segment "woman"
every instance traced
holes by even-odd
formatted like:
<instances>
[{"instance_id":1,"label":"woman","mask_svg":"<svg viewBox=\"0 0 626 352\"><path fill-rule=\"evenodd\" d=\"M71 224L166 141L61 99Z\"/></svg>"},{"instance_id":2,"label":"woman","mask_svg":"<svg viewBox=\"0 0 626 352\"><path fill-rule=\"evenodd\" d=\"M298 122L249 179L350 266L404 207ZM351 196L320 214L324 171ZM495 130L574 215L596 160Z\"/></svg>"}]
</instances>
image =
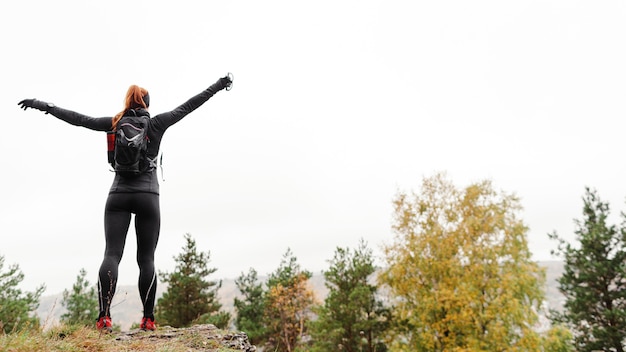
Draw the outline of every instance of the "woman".
<instances>
[{"instance_id":1,"label":"woman","mask_svg":"<svg viewBox=\"0 0 626 352\"><path fill-rule=\"evenodd\" d=\"M118 280L118 267L122 257L125 242L131 219L131 214L135 214L135 226L137 238L137 260L140 271L138 286L143 305L143 316L140 327L145 330L155 330L154 309L157 279L154 263L154 255L159 236L160 224L159 187L155 163L162 137L168 128L199 107L220 90L232 87L232 78L228 76L222 78L203 91L175 109L150 118L148 110L150 102L148 91L135 85L130 86L126 95L124 109L113 117L94 118L35 99L22 100L18 104L22 109L33 108L46 112L68 123L98 131L112 132L118 129L118 122L125 116L146 116L147 148L139 175L131 177L117 171L105 205L105 236L106 244L104 256L99 272L98 287L100 313L96 325L98 330L110 332L112 327L110 308Z\"/></svg>"}]
</instances>

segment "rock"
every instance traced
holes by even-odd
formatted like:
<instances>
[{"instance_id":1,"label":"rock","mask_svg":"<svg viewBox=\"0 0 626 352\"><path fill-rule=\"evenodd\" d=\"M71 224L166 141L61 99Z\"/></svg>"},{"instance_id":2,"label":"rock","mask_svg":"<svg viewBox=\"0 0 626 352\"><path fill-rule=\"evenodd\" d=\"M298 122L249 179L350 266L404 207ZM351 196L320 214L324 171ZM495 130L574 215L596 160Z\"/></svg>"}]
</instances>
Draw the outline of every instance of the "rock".
<instances>
[{"instance_id":1,"label":"rock","mask_svg":"<svg viewBox=\"0 0 626 352\"><path fill-rule=\"evenodd\" d=\"M168 326L159 327L156 331L144 331L136 329L125 332L117 333L116 340L121 342L138 341L145 341L151 343L159 343L159 341L171 340L175 340L190 347L190 351L212 351L211 346L219 345L236 351L253 352L257 351L256 346L250 344L247 334L243 332L239 332L235 333L218 329L218 328L211 324L204 324L183 328L175 328Z\"/></svg>"}]
</instances>

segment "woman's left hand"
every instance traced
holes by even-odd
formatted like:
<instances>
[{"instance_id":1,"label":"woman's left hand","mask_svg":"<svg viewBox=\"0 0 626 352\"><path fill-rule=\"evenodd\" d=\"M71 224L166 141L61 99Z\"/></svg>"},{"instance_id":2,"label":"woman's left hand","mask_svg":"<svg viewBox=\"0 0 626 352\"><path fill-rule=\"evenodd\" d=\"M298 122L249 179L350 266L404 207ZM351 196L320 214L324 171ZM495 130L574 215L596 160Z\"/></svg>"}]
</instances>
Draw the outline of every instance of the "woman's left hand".
<instances>
[{"instance_id":1,"label":"woman's left hand","mask_svg":"<svg viewBox=\"0 0 626 352\"><path fill-rule=\"evenodd\" d=\"M27 110L27 108L33 108L42 111L46 112L46 115L49 111L49 109L53 107L53 105L40 100L34 99L25 99L21 101L18 104L22 109Z\"/></svg>"}]
</instances>

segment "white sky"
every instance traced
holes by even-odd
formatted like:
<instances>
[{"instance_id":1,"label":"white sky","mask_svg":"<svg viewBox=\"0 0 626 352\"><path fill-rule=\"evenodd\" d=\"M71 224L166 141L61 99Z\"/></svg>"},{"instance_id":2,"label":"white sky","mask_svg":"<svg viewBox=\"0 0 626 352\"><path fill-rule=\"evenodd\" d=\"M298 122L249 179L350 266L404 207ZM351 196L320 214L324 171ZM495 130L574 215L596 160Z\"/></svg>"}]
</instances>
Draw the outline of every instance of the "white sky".
<instances>
[{"instance_id":1,"label":"white sky","mask_svg":"<svg viewBox=\"0 0 626 352\"><path fill-rule=\"evenodd\" d=\"M585 185L594 188L612 205L615 223L626 198L624 98L626 94L626 2L557 0L429 1L135 1L27 0L1 2L0 10L0 46L2 50L0 101L3 193L0 202L0 252L7 264L18 263L26 277L21 287L29 291L44 282L50 295L71 287L81 267L86 269L94 283L103 253L103 207L113 175L107 170L105 134L75 127L37 111L20 111L16 104L21 99L35 97L92 116L111 116L119 111L128 85L137 84L150 90L152 114L173 109L231 70L235 76L234 90L219 94L167 132L163 141L165 182L161 182L162 231L156 259L159 270L173 271L173 256L182 251L184 233L191 232L201 251L210 251L216 278L233 278L253 267L262 275L275 271L289 246L305 270L323 271L337 246L354 248L363 237L378 255L382 244L391 242L391 203L398 190L418 191L422 178L444 170L458 186L490 178L497 189L518 194L525 209L522 215L529 228L529 246L537 260L555 259L548 253L557 245L546 237L552 230L573 241L573 218L580 218ZM134 231L130 231L120 271L120 284L137 282Z\"/></svg>"}]
</instances>

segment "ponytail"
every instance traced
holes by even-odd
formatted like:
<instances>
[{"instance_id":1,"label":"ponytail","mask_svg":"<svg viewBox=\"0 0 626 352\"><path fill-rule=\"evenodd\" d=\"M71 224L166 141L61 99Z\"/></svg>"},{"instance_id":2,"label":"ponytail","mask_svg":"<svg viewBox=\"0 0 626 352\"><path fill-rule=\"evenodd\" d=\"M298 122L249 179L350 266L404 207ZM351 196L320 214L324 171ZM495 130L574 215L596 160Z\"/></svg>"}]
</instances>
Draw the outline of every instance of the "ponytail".
<instances>
[{"instance_id":1,"label":"ponytail","mask_svg":"<svg viewBox=\"0 0 626 352\"><path fill-rule=\"evenodd\" d=\"M126 111L130 109L135 109L142 108L147 109L149 105L149 96L147 90L136 85L131 85L128 89L125 100L124 109L112 118L112 130L116 130L117 124Z\"/></svg>"}]
</instances>

